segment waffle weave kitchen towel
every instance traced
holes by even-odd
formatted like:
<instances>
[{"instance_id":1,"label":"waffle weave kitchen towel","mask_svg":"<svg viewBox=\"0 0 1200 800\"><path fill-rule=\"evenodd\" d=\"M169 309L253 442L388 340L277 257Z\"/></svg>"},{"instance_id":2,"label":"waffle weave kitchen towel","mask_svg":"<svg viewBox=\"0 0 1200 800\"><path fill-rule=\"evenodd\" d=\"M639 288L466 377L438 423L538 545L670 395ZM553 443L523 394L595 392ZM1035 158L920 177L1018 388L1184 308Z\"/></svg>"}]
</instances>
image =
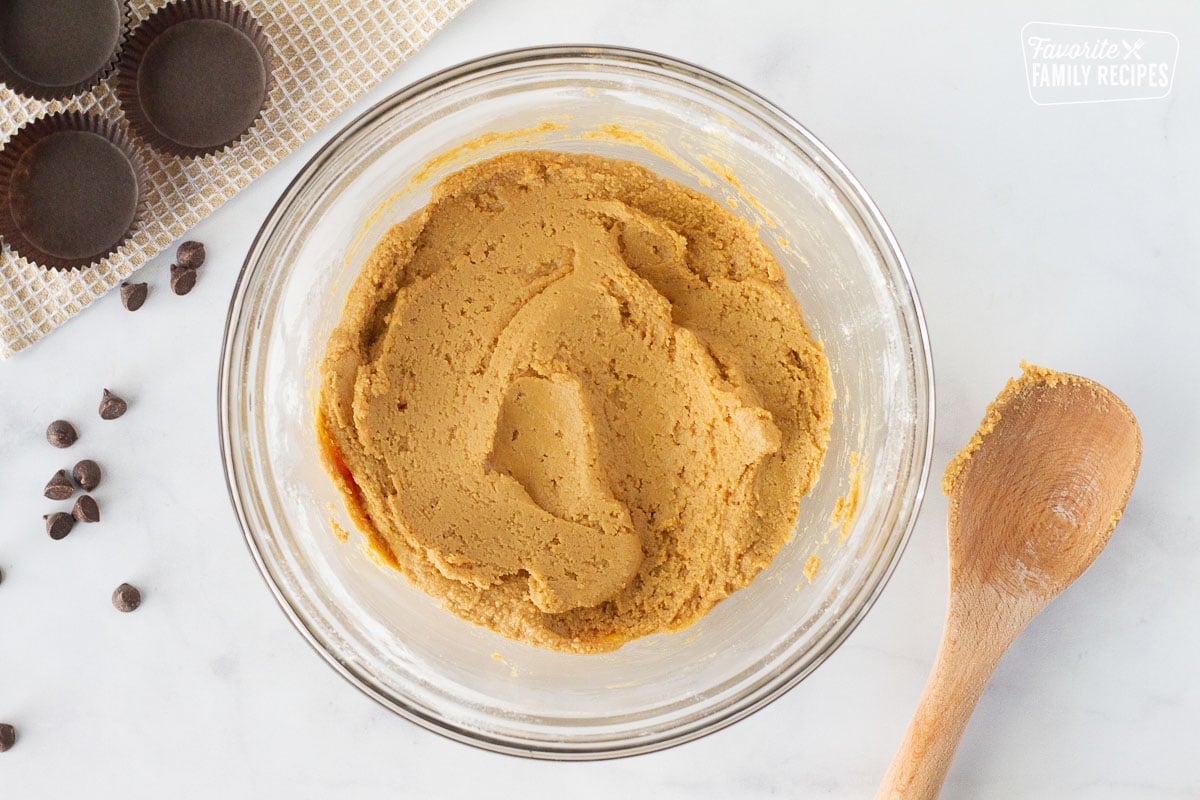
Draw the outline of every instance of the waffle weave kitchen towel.
<instances>
[{"instance_id":1,"label":"waffle weave kitchen towel","mask_svg":"<svg viewBox=\"0 0 1200 800\"><path fill-rule=\"evenodd\" d=\"M133 236L118 251L92 267L73 271L46 270L19 257L6 243L0 253L0 358L5 358L35 342L108 291L292 151L417 50L472 0L239 0L264 27L273 47L273 86L264 112L254 129L229 149L201 159L179 159L163 156L146 146L138 148L149 172L146 209ZM0 138L7 140L28 120L60 110L96 111L116 118L121 115L111 76L92 90L68 101L41 101L25 98L0 84ZM135 24L165 4L160 0L134 0L131 4Z\"/></svg>"}]
</instances>

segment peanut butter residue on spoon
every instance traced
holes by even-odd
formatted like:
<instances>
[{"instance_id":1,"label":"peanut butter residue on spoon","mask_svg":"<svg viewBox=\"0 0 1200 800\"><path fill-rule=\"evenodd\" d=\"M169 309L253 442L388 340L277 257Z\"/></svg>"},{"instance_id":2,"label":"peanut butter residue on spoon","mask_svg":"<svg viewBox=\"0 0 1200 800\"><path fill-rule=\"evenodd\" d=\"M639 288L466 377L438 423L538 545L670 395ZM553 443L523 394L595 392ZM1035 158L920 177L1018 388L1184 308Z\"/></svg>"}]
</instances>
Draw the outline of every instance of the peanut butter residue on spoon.
<instances>
[{"instance_id":1,"label":"peanut butter residue on spoon","mask_svg":"<svg viewBox=\"0 0 1200 800\"><path fill-rule=\"evenodd\" d=\"M392 229L376 247L355 284L322 364L319 433L326 463L358 525L388 561L458 616L535 645L580 653L610 650L633 638L686 626L759 574L791 536L800 499L815 480L829 439L832 393L825 355L809 334L778 264L747 223L706 197L628 162L551 152L517 152L469 167L438 184L429 205Z\"/></svg>"}]
</instances>

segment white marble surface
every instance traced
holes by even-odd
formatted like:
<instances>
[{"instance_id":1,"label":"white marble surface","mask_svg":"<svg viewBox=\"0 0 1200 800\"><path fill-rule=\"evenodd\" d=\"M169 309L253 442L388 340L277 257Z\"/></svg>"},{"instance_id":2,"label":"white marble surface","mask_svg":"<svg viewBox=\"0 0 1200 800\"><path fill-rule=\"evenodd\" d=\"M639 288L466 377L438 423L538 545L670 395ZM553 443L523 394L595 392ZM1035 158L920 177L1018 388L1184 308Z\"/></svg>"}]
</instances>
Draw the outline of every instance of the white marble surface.
<instances>
[{"instance_id":1,"label":"white marble surface","mask_svg":"<svg viewBox=\"0 0 1200 800\"><path fill-rule=\"evenodd\" d=\"M480 0L371 96L375 98L457 60L525 44L591 41L647 47L700 63L761 91L810 127L855 171L887 215L911 262L931 329L939 392L936 473L972 430L985 405L1022 358L1095 377L1122 395L1143 423L1146 459L1128 513L1098 563L1019 639L982 701L949 776L946 798L1192 798L1200 796L1200 548L1196 547L1200 385L1200 268L1200 101L1194 65L1200 56L1200 12L1189 2L1011 2L990 13L948 1L916 13L891 7L793 2ZM124 797L222 798L433 797L868 797L885 769L930 668L946 602L945 500L931 493L906 554L875 610L831 660L784 698L728 730L668 752L615 762L575 765L535 763L485 753L443 740L385 712L345 683L308 648L275 606L246 553L223 487L216 432L215 378L227 300L248 243L276 196L316 146L313 142L195 229L212 253L197 289L186 299L168 294L165 256L141 272L155 287L146 308L130 316L114 294L0 369L0 716L20 727L19 746L0 756L0 796L7 798ZM1027 95L1018 34L1030 19L1170 30L1181 39L1180 74L1168 100L1040 108ZM41 531L41 485L54 469L89 455L102 459L110 477L97 492L106 520L53 543ZM83 439L66 453L44 445L43 426L58 415L79 421ZM134 616L115 614L107 596L124 579L144 587L147 602ZM127 418L102 425L93 411L102 385L132 401Z\"/></svg>"}]
</instances>

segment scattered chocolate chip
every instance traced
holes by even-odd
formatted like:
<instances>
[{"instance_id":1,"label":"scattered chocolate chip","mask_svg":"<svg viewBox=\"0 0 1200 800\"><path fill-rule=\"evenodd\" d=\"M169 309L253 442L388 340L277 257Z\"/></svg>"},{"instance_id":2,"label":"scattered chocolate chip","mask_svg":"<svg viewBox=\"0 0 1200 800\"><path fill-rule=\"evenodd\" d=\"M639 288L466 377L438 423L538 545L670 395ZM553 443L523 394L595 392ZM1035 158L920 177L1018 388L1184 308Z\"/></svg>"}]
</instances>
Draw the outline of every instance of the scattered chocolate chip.
<instances>
[{"instance_id":1,"label":"scattered chocolate chip","mask_svg":"<svg viewBox=\"0 0 1200 800\"><path fill-rule=\"evenodd\" d=\"M177 265L186 269L197 269L202 266L205 261L206 255L205 247L202 243L195 241L185 241L177 248L176 259Z\"/></svg>"},{"instance_id":2,"label":"scattered chocolate chip","mask_svg":"<svg viewBox=\"0 0 1200 800\"><path fill-rule=\"evenodd\" d=\"M74 486L71 481L65 470L60 469L46 484L44 490L44 496L49 499L59 501L69 499L74 493Z\"/></svg>"},{"instance_id":3,"label":"scattered chocolate chip","mask_svg":"<svg viewBox=\"0 0 1200 800\"><path fill-rule=\"evenodd\" d=\"M112 603L117 610L126 613L136 610L140 605L142 600L140 591L135 587L127 583L123 583L114 590L112 597Z\"/></svg>"},{"instance_id":4,"label":"scattered chocolate chip","mask_svg":"<svg viewBox=\"0 0 1200 800\"><path fill-rule=\"evenodd\" d=\"M53 540L60 540L66 537L71 531L75 523L75 520L72 515L65 512L56 512L45 516L44 517L47 533Z\"/></svg>"},{"instance_id":5,"label":"scattered chocolate chip","mask_svg":"<svg viewBox=\"0 0 1200 800\"><path fill-rule=\"evenodd\" d=\"M73 425L67 421L59 419L54 421L48 426L46 434L47 441L55 447L61 448L65 448L69 447L77 441L78 435Z\"/></svg>"},{"instance_id":6,"label":"scattered chocolate chip","mask_svg":"<svg viewBox=\"0 0 1200 800\"><path fill-rule=\"evenodd\" d=\"M186 295L194 288L197 277L197 273L195 269L176 264L172 264L170 270L170 279L172 291L177 295Z\"/></svg>"},{"instance_id":7,"label":"scattered chocolate chip","mask_svg":"<svg viewBox=\"0 0 1200 800\"><path fill-rule=\"evenodd\" d=\"M73 468L72 475L76 483L85 491L90 491L96 488L99 484L101 480L102 474L100 467L94 460L86 459L78 462ZM67 499L65 498L51 498L54 499Z\"/></svg>"},{"instance_id":8,"label":"scattered chocolate chip","mask_svg":"<svg viewBox=\"0 0 1200 800\"><path fill-rule=\"evenodd\" d=\"M100 514L97 502L89 495L84 494L76 500L72 512L73 518L80 522L89 523L98 522L100 519Z\"/></svg>"},{"instance_id":9,"label":"scattered chocolate chip","mask_svg":"<svg viewBox=\"0 0 1200 800\"><path fill-rule=\"evenodd\" d=\"M2 569L0 569L0 583L2 583L4 578L4 574Z\"/></svg>"},{"instance_id":10,"label":"scattered chocolate chip","mask_svg":"<svg viewBox=\"0 0 1200 800\"><path fill-rule=\"evenodd\" d=\"M122 283L120 287L120 295L122 303L127 310L131 311L135 311L141 308L147 298L148 292L148 283Z\"/></svg>"},{"instance_id":11,"label":"scattered chocolate chip","mask_svg":"<svg viewBox=\"0 0 1200 800\"><path fill-rule=\"evenodd\" d=\"M0 723L0 752L4 752L12 748L16 741L16 732L14 727L10 724L4 723Z\"/></svg>"},{"instance_id":12,"label":"scattered chocolate chip","mask_svg":"<svg viewBox=\"0 0 1200 800\"><path fill-rule=\"evenodd\" d=\"M126 401L114 394L106 388L103 392L102 400L99 406L99 414L102 419L107 420L114 420L124 415L128 407Z\"/></svg>"}]
</instances>

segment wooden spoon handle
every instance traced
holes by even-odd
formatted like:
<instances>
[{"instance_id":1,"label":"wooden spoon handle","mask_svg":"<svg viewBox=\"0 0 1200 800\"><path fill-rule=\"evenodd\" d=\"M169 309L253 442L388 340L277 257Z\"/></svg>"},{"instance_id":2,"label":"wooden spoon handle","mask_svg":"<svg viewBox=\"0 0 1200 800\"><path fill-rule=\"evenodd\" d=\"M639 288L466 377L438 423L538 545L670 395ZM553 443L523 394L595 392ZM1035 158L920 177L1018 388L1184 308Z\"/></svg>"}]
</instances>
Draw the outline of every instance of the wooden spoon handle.
<instances>
[{"instance_id":1,"label":"wooden spoon handle","mask_svg":"<svg viewBox=\"0 0 1200 800\"><path fill-rule=\"evenodd\" d=\"M930 800L937 797L964 729L992 673L1012 640L1011 636L964 635L963 626L955 624L953 614L945 631L932 674L924 690L913 719L884 779L876 800Z\"/></svg>"}]
</instances>

